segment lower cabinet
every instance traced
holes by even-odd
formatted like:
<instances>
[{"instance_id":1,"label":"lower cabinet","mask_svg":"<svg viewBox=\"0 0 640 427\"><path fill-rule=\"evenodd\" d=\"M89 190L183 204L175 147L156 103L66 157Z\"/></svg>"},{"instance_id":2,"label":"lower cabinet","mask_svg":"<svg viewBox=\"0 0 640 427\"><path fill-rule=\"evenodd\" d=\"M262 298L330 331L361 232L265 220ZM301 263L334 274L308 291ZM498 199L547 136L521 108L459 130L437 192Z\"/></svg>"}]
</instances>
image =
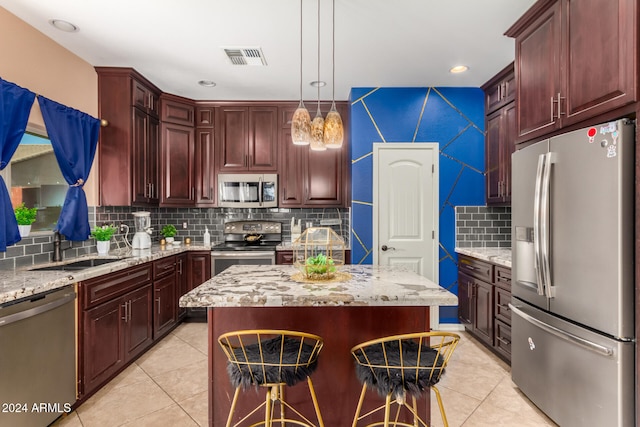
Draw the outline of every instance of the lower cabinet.
<instances>
[{"instance_id":1,"label":"lower cabinet","mask_svg":"<svg viewBox=\"0 0 640 427\"><path fill-rule=\"evenodd\" d=\"M511 298L511 273L509 268L492 264L487 262L463 255L459 255L458 278L458 296L459 300L458 313L459 321L464 325L466 330L507 361L510 361L511 353L510 313L508 305Z\"/></svg>"},{"instance_id":2,"label":"lower cabinet","mask_svg":"<svg viewBox=\"0 0 640 427\"><path fill-rule=\"evenodd\" d=\"M167 257L84 281L79 283L78 332L78 396L82 400L90 396L176 326L183 315L178 303L180 296L209 279L211 275L210 251L194 251Z\"/></svg>"},{"instance_id":3,"label":"lower cabinet","mask_svg":"<svg viewBox=\"0 0 640 427\"><path fill-rule=\"evenodd\" d=\"M152 321L153 317L151 266L138 266L80 283L81 325L82 330L79 336L79 379L78 390L81 397L94 391L112 376L145 350L153 343Z\"/></svg>"}]
</instances>

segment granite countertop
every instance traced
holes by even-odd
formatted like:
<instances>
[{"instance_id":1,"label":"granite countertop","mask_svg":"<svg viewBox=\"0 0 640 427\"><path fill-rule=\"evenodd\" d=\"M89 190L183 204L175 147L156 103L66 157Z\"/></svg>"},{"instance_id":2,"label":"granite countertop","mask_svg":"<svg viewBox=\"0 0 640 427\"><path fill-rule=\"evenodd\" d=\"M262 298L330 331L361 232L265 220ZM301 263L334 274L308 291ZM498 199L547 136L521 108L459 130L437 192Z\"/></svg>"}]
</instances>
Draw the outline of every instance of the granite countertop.
<instances>
[{"instance_id":1,"label":"granite countertop","mask_svg":"<svg viewBox=\"0 0 640 427\"><path fill-rule=\"evenodd\" d=\"M457 253L483 260L506 267L511 268L511 248L462 248L456 247L455 250Z\"/></svg>"},{"instance_id":2,"label":"granite countertop","mask_svg":"<svg viewBox=\"0 0 640 427\"><path fill-rule=\"evenodd\" d=\"M180 298L180 307L230 307L295 306L424 306L457 305L458 301L456 296L438 285L406 268L395 266L349 265L344 266L341 271L349 273L352 277L344 282L314 283L300 283L290 277L297 272L296 268L290 265L253 266L247 265L234 265L224 271Z\"/></svg>"},{"instance_id":3,"label":"granite countertop","mask_svg":"<svg viewBox=\"0 0 640 427\"><path fill-rule=\"evenodd\" d=\"M63 287L81 281L107 274L133 266L188 251L210 250L209 246L188 245L162 247L155 245L151 249L141 250L122 249L110 251L109 255L101 256L94 254L65 260L60 262L29 266L21 269L9 270L0 270L0 305ZM67 271L33 271L34 268L62 265L82 260L93 259L93 258L118 259L117 261L81 270Z\"/></svg>"}]
</instances>

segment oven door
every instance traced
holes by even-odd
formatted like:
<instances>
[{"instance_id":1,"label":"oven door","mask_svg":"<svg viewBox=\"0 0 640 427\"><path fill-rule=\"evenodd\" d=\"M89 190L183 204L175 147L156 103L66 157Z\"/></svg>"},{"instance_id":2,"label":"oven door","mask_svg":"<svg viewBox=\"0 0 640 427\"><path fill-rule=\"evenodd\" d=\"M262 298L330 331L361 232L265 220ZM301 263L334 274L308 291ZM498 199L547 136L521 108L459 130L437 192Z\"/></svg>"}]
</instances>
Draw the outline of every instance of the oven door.
<instances>
[{"instance_id":1,"label":"oven door","mask_svg":"<svg viewBox=\"0 0 640 427\"><path fill-rule=\"evenodd\" d=\"M271 265L275 264L275 251L211 251L212 269L212 275L216 275L233 265Z\"/></svg>"}]
</instances>

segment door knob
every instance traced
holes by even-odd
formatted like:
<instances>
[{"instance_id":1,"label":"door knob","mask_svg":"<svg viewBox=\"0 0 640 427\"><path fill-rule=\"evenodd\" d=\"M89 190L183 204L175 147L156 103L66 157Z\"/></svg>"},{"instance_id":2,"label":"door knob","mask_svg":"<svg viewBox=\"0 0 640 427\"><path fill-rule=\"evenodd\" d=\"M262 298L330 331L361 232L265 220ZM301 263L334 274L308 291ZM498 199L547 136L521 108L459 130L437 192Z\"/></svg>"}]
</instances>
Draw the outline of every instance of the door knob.
<instances>
[{"instance_id":1,"label":"door knob","mask_svg":"<svg viewBox=\"0 0 640 427\"><path fill-rule=\"evenodd\" d=\"M384 251L391 250L395 250L395 248L393 247L389 247L386 245L382 245L381 250Z\"/></svg>"}]
</instances>

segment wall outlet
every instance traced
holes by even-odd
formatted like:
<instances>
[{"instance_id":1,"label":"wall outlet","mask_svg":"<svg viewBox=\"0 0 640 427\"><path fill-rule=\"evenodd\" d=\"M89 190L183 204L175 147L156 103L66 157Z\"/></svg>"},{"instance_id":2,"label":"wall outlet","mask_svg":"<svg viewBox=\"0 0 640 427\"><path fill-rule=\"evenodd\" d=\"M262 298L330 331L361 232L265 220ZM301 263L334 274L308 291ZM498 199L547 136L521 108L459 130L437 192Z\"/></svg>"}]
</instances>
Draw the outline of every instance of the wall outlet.
<instances>
[{"instance_id":1,"label":"wall outlet","mask_svg":"<svg viewBox=\"0 0 640 427\"><path fill-rule=\"evenodd\" d=\"M182 227L183 229L187 229L188 227L188 225L186 221L182 223Z\"/></svg>"}]
</instances>

